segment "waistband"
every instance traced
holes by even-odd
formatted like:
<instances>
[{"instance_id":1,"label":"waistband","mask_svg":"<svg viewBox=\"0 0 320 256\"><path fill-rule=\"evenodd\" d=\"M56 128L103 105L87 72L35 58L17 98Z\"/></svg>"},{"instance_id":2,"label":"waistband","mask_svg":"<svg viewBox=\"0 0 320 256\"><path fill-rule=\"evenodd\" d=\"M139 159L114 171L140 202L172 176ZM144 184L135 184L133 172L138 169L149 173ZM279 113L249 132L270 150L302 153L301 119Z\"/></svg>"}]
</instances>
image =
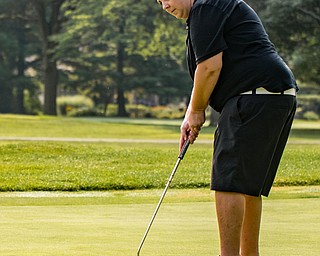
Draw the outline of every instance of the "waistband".
<instances>
[{"instance_id":1,"label":"waistband","mask_svg":"<svg viewBox=\"0 0 320 256\"><path fill-rule=\"evenodd\" d=\"M277 95L289 95L296 96L296 90L295 88L291 88L287 90L280 92L271 92L265 89L266 88L259 87L259 88L249 91L239 94L241 95L260 94Z\"/></svg>"}]
</instances>

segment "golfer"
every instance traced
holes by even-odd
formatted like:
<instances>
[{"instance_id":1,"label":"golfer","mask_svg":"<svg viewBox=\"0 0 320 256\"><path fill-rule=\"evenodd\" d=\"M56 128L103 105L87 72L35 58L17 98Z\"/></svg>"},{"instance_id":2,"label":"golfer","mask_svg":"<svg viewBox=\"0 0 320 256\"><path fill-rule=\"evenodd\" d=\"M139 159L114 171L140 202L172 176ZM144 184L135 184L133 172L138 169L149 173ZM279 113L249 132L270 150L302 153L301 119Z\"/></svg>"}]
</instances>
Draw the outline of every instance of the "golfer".
<instances>
[{"instance_id":1,"label":"golfer","mask_svg":"<svg viewBox=\"0 0 320 256\"><path fill-rule=\"evenodd\" d=\"M220 237L220 256L254 256L259 255L259 236L262 206L261 196L268 196L275 177L280 160L289 135L296 108L296 92L298 88L293 74L278 54L269 39L259 17L243 0L164 0L158 2L166 12L179 19L185 19L187 23L187 57L190 74L193 80L193 88L189 105L181 129L180 148L189 137L191 144L195 141L205 121L205 111L208 105L220 113L214 140L214 152L212 168L211 189L216 191L215 196L216 208Z\"/></svg>"}]
</instances>

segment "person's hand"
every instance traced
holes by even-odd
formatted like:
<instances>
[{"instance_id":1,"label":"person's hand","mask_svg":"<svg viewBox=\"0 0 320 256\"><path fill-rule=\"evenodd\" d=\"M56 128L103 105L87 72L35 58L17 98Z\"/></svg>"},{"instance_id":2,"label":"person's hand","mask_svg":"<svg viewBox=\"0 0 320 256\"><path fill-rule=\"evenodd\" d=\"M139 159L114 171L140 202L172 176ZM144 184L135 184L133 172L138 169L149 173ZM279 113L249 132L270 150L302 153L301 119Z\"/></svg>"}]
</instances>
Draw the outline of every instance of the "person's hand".
<instances>
[{"instance_id":1,"label":"person's hand","mask_svg":"<svg viewBox=\"0 0 320 256\"><path fill-rule=\"evenodd\" d=\"M193 111L188 109L188 110L180 128L181 133L180 138L180 150L181 150L185 142L185 141L189 139L191 144L193 144L200 132L201 128L205 121L205 111Z\"/></svg>"}]
</instances>

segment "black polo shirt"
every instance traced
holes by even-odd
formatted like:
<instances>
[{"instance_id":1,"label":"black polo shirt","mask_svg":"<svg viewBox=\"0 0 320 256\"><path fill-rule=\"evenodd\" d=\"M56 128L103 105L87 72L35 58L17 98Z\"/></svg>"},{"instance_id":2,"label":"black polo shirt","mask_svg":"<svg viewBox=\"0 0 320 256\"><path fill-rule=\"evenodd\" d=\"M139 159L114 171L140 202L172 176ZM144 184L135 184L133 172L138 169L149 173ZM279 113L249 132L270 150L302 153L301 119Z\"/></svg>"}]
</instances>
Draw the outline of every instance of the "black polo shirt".
<instances>
[{"instance_id":1,"label":"black polo shirt","mask_svg":"<svg viewBox=\"0 0 320 256\"><path fill-rule=\"evenodd\" d=\"M246 3L241 0L196 0L191 10L187 23L188 34L187 41L188 48L187 53L189 72L193 80L197 64L223 51L223 64L219 79L213 92L210 98L210 105L216 110L220 112L227 100L236 95L256 88L263 87L272 92L278 92L293 88L298 89L293 74L278 54L270 40L258 16Z\"/></svg>"}]
</instances>

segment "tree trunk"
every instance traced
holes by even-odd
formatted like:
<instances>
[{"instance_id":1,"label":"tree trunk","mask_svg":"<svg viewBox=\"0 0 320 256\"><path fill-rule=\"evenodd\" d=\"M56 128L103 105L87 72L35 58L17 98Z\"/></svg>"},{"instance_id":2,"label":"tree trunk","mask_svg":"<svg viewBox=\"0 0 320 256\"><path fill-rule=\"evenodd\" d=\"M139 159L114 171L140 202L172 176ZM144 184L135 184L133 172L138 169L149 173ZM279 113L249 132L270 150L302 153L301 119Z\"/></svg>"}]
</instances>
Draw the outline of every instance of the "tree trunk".
<instances>
[{"instance_id":1,"label":"tree trunk","mask_svg":"<svg viewBox=\"0 0 320 256\"><path fill-rule=\"evenodd\" d=\"M125 43L121 42L121 37L117 45L117 71L118 75L117 84L117 94L118 112L118 116L120 117L124 117L128 116L125 107L124 85L124 78L123 80L124 74L124 61L125 47ZM119 33L120 35L124 34L125 22L125 18L123 15L120 17L119 28Z\"/></svg>"},{"instance_id":2,"label":"tree trunk","mask_svg":"<svg viewBox=\"0 0 320 256\"><path fill-rule=\"evenodd\" d=\"M22 27L18 30L18 48L19 46L18 61L18 81L16 93L16 110L15 112L19 114L25 114L24 97L24 91L25 87L24 82L24 77L25 79L24 73L26 68L25 61L25 43L26 45L25 39L25 35Z\"/></svg>"},{"instance_id":3,"label":"tree trunk","mask_svg":"<svg viewBox=\"0 0 320 256\"><path fill-rule=\"evenodd\" d=\"M13 98L12 89L11 87L6 85L6 84L0 84L0 113L13 113ZM1 83L1 80L0 82Z\"/></svg>"},{"instance_id":4,"label":"tree trunk","mask_svg":"<svg viewBox=\"0 0 320 256\"><path fill-rule=\"evenodd\" d=\"M58 83L58 71L54 54L55 42L50 41L50 36L57 34L61 28L61 19L59 19L60 9L65 0L52 0L48 2L43 1L39 0L32 0L32 2L36 11L40 37L42 42L43 66L43 80L45 85L44 100L44 114L49 115L57 115L56 104L57 91ZM48 13L51 16L47 17Z\"/></svg>"},{"instance_id":5,"label":"tree trunk","mask_svg":"<svg viewBox=\"0 0 320 256\"><path fill-rule=\"evenodd\" d=\"M126 117L128 116L128 112L127 114L125 107L125 103L124 90L123 92L122 88L118 88L117 92L118 98L117 97L118 105L118 116L121 117Z\"/></svg>"},{"instance_id":6,"label":"tree trunk","mask_svg":"<svg viewBox=\"0 0 320 256\"><path fill-rule=\"evenodd\" d=\"M45 75L44 73L45 80L44 111L45 115L57 115L57 108L56 104L57 92L57 88L58 80L59 76L56 64L56 62L50 62L45 64Z\"/></svg>"}]
</instances>

